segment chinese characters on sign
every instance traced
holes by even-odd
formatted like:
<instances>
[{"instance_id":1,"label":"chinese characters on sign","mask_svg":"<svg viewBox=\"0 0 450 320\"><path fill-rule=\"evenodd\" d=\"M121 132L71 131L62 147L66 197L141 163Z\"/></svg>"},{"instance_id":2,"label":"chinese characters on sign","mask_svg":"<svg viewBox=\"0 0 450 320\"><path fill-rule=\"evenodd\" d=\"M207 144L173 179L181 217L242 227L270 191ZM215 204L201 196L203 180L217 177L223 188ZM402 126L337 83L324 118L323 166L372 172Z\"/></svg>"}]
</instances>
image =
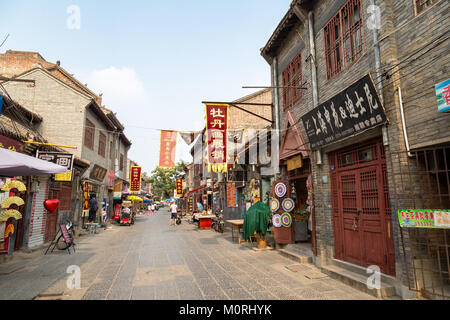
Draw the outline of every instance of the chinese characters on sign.
<instances>
[{"instance_id":1,"label":"chinese characters on sign","mask_svg":"<svg viewBox=\"0 0 450 320\"><path fill-rule=\"evenodd\" d=\"M160 152L159 167L164 168L171 168L175 167L176 146L177 138L177 132L171 131L166 131L162 130L161 133Z\"/></svg>"},{"instance_id":2,"label":"chinese characters on sign","mask_svg":"<svg viewBox=\"0 0 450 320\"><path fill-rule=\"evenodd\" d=\"M176 182L176 188L177 196L181 198L182 196L183 198L183 180L181 179L177 179Z\"/></svg>"},{"instance_id":3,"label":"chinese characters on sign","mask_svg":"<svg viewBox=\"0 0 450 320\"><path fill-rule=\"evenodd\" d=\"M130 193L133 194L139 194L141 189L141 179L142 167L134 166L132 166L130 172Z\"/></svg>"},{"instance_id":4,"label":"chinese characters on sign","mask_svg":"<svg viewBox=\"0 0 450 320\"><path fill-rule=\"evenodd\" d=\"M113 170L109 170L108 173L108 189L112 190L114 186L115 175L115 171Z\"/></svg>"},{"instance_id":5,"label":"chinese characters on sign","mask_svg":"<svg viewBox=\"0 0 450 320\"><path fill-rule=\"evenodd\" d=\"M316 108L302 117L302 120L311 145L311 149L315 150L321 147L374 127L384 124L388 121L372 81L371 77L368 75L363 78L342 92Z\"/></svg>"},{"instance_id":6,"label":"chinese characters on sign","mask_svg":"<svg viewBox=\"0 0 450 320\"><path fill-rule=\"evenodd\" d=\"M55 181L72 181L73 159L73 154L67 153L55 152L37 151L37 158L46 161L62 166L67 168L67 173L55 174Z\"/></svg>"},{"instance_id":7,"label":"chinese characters on sign","mask_svg":"<svg viewBox=\"0 0 450 320\"><path fill-rule=\"evenodd\" d=\"M83 192L83 216L85 216L89 214L89 182L87 181L85 181L83 185L84 185Z\"/></svg>"},{"instance_id":8,"label":"chinese characters on sign","mask_svg":"<svg viewBox=\"0 0 450 320\"><path fill-rule=\"evenodd\" d=\"M450 112L450 79L440 83L435 86L436 92L436 96L438 104L438 112L442 113L443 112Z\"/></svg>"},{"instance_id":9,"label":"chinese characters on sign","mask_svg":"<svg viewBox=\"0 0 450 320\"><path fill-rule=\"evenodd\" d=\"M208 170L215 172L227 172L227 140L228 118L228 105L206 105L206 118L207 122L206 126L207 132L207 145L208 155L207 159L208 163Z\"/></svg>"},{"instance_id":10,"label":"chinese characters on sign","mask_svg":"<svg viewBox=\"0 0 450 320\"><path fill-rule=\"evenodd\" d=\"M450 228L450 210L399 210L398 213L399 222L401 227L424 228Z\"/></svg>"},{"instance_id":11,"label":"chinese characters on sign","mask_svg":"<svg viewBox=\"0 0 450 320\"><path fill-rule=\"evenodd\" d=\"M236 187L235 183L227 183L227 206L230 207L238 207L237 203L236 194Z\"/></svg>"},{"instance_id":12,"label":"chinese characters on sign","mask_svg":"<svg viewBox=\"0 0 450 320\"><path fill-rule=\"evenodd\" d=\"M19 142L15 140L0 135L0 148L9 149L9 150L22 153L24 148L22 143Z\"/></svg>"},{"instance_id":13,"label":"chinese characters on sign","mask_svg":"<svg viewBox=\"0 0 450 320\"><path fill-rule=\"evenodd\" d=\"M90 178L96 180L102 183L107 173L107 169L101 167L95 164L90 174Z\"/></svg>"}]
</instances>

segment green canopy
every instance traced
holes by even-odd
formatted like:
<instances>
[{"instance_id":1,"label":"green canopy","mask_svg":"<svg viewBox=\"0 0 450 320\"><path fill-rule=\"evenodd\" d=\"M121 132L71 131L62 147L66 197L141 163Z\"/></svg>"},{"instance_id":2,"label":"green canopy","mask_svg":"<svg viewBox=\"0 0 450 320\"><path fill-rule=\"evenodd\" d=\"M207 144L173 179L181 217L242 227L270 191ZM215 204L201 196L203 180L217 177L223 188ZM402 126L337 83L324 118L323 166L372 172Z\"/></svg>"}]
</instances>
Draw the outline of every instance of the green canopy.
<instances>
[{"instance_id":1,"label":"green canopy","mask_svg":"<svg viewBox=\"0 0 450 320\"><path fill-rule=\"evenodd\" d=\"M246 214L243 227L244 235L244 239L248 239L256 232L260 233L264 235L266 234L269 222L271 211L269 206L261 202L258 202L251 207L250 207Z\"/></svg>"}]
</instances>

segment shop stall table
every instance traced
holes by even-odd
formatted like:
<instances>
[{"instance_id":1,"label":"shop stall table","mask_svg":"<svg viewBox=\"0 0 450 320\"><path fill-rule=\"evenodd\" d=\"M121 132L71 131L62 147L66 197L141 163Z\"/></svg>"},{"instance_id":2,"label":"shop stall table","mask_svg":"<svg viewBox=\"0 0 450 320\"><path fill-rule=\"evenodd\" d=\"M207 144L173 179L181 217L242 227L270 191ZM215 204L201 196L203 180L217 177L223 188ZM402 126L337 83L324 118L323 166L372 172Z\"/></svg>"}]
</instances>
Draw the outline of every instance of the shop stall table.
<instances>
[{"instance_id":1,"label":"shop stall table","mask_svg":"<svg viewBox=\"0 0 450 320\"><path fill-rule=\"evenodd\" d=\"M239 245L241 243L240 232L242 227L244 223L244 219L239 219L237 220L226 220L227 223L231 224L232 237L233 241L233 243L235 238L234 231L236 228L237 230L237 237Z\"/></svg>"},{"instance_id":2,"label":"shop stall table","mask_svg":"<svg viewBox=\"0 0 450 320\"><path fill-rule=\"evenodd\" d=\"M212 219L216 217L215 215L198 215L198 220L199 218L200 224L199 222L200 229L211 229L212 221Z\"/></svg>"}]
</instances>

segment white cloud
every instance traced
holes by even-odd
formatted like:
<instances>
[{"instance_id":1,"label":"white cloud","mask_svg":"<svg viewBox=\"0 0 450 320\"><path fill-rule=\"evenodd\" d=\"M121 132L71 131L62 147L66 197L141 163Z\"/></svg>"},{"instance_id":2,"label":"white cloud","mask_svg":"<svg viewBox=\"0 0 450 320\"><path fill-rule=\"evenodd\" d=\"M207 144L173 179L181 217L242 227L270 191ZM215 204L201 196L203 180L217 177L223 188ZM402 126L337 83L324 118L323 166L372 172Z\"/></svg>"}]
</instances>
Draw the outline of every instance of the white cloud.
<instances>
[{"instance_id":1,"label":"white cloud","mask_svg":"<svg viewBox=\"0 0 450 320\"><path fill-rule=\"evenodd\" d=\"M103 93L104 102L113 104L120 108L124 102L130 101L134 102L141 101L148 95L144 88L144 86L134 69L126 67L117 68L117 67L112 66L102 70L94 70L90 76L89 81L89 86L97 93Z\"/></svg>"}]
</instances>

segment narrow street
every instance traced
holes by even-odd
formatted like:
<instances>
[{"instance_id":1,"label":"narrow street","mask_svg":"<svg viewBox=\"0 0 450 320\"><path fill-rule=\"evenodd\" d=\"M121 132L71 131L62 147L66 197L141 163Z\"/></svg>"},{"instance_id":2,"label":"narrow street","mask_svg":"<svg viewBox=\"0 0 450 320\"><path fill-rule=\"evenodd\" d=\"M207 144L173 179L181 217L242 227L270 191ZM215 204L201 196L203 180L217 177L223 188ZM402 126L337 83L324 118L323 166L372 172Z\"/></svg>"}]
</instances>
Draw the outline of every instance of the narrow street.
<instances>
[{"instance_id":1,"label":"narrow street","mask_svg":"<svg viewBox=\"0 0 450 320\"><path fill-rule=\"evenodd\" d=\"M309 279L301 272L292 272L285 268L296 263L273 251L255 251L245 244L232 243L231 233L228 229L223 235L209 230L201 230L186 221L176 228L168 226L169 212L162 208L155 217L138 216L136 224L130 227L113 225L111 229L99 231L98 235L85 235L77 240L76 253L70 255L63 251L56 251L44 257L42 249L31 254L20 254L11 263L0 265L0 299L5 300L41 299L84 300L240 300L250 299L257 300L351 299L352 300L374 298L330 278ZM70 265L78 265L81 269L81 290L68 290L66 283L69 275L66 271ZM303 266L304 272L317 270L313 265Z\"/></svg>"}]
</instances>

